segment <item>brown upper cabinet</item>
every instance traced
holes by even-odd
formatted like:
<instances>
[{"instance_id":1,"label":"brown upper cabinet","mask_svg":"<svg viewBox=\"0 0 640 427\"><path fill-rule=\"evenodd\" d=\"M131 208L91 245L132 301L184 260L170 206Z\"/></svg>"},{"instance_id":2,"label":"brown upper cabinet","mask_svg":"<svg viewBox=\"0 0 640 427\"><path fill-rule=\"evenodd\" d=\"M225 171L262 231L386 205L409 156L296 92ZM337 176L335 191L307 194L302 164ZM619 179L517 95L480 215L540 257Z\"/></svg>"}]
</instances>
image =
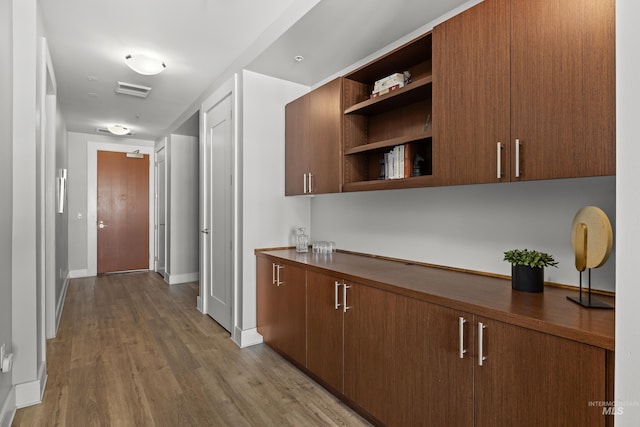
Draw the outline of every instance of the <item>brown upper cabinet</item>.
<instances>
[{"instance_id":1,"label":"brown upper cabinet","mask_svg":"<svg viewBox=\"0 0 640 427\"><path fill-rule=\"evenodd\" d=\"M608 175L615 175L615 0L567 0L562 2L545 0L486 0L435 27L433 31L433 98L434 112L433 173L438 185L447 185Z\"/></svg>"},{"instance_id":2,"label":"brown upper cabinet","mask_svg":"<svg viewBox=\"0 0 640 427\"><path fill-rule=\"evenodd\" d=\"M343 191L355 191L397 188L419 187L431 185L431 95L432 91L431 60L431 34L429 32L344 76L344 178ZM406 71L410 72L410 82L404 86L379 96L373 96L375 82L388 76ZM404 168L399 177L385 179L385 155L395 147L402 147ZM413 165L418 155L422 160L419 164L420 168L414 171Z\"/></svg>"},{"instance_id":3,"label":"brown upper cabinet","mask_svg":"<svg viewBox=\"0 0 640 427\"><path fill-rule=\"evenodd\" d=\"M286 118L285 139L285 195L319 194L340 192L342 179L341 167L342 127L342 79L338 78L285 105L285 114Z\"/></svg>"}]
</instances>

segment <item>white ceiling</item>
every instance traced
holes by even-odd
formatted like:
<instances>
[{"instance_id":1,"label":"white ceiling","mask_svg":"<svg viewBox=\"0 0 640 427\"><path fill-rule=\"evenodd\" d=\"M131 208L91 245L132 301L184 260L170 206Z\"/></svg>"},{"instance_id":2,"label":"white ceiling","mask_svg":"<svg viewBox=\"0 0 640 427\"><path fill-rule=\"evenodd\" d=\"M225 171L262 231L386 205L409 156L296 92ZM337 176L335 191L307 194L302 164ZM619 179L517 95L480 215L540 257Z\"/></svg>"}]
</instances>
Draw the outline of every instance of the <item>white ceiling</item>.
<instances>
[{"instance_id":1,"label":"white ceiling","mask_svg":"<svg viewBox=\"0 0 640 427\"><path fill-rule=\"evenodd\" d=\"M58 97L69 131L89 133L112 124L119 124L132 128L136 138L155 139L175 130L168 128L190 108L222 73L248 50L266 36L287 13L312 6L318 0L233 0L111 0L107 1L73 0L39 1L57 83ZM389 44L465 2L461 0L322 0L304 16L247 65L247 69L308 85L312 85ZM164 72L155 76L140 76L124 65L124 56L130 53L144 53L162 58L168 66ZM114 93L117 81L153 87L147 99L142 99ZM299 64L292 59L296 55L303 55L306 59Z\"/></svg>"}]
</instances>

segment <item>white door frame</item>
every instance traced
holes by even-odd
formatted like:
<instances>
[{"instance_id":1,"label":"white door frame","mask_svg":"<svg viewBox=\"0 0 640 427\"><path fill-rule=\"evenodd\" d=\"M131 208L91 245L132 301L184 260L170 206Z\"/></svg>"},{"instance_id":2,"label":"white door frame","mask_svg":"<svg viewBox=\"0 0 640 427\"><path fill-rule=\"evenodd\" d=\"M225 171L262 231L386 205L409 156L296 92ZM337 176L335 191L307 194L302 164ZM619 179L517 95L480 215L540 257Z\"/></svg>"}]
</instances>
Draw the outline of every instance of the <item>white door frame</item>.
<instances>
[{"instance_id":1,"label":"white door frame","mask_svg":"<svg viewBox=\"0 0 640 427\"><path fill-rule=\"evenodd\" d=\"M231 192L231 225L232 229L231 238L232 242L231 267L231 282L232 286L231 293L231 331L232 339L236 340L238 332L237 323L237 304L239 300L238 295L239 286L238 281L241 277L241 255L242 251L241 242L241 221L239 217L241 196L240 192L241 184L241 162L240 139L238 113L239 107L238 74L236 73L201 104L200 113L200 149L199 156L200 170L199 174L200 188L200 229L202 230L205 223L205 192L209 190L205 184L204 169L204 146L206 142L207 132L209 125L206 112L210 110L221 101L227 97L231 96L232 124L231 136L232 144L232 174L233 178ZM209 290L203 278L208 267L204 265L202 260L204 252L202 237L200 242L200 290L198 298L198 309L203 313L208 313L207 297Z\"/></svg>"},{"instance_id":2,"label":"white door frame","mask_svg":"<svg viewBox=\"0 0 640 427\"><path fill-rule=\"evenodd\" d=\"M87 141L87 272L88 276L97 276L97 155L98 151L127 152L131 152L137 150L142 154L149 154L149 256L149 269L153 270L154 246L154 232L155 202L154 204L155 184L154 174L155 154L154 147L145 145L134 145L129 142L125 143L112 143Z\"/></svg>"},{"instance_id":3,"label":"white door frame","mask_svg":"<svg viewBox=\"0 0 640 427\"><path fill-rule=\"evenodd\" d=\"M156 160L154 163L154 176L155 184L157 188L154 197L156 210L154 216L154 264L153 269L160 274L167 280L168 274L166 273L167 269L167 247L166 224L168 216L167 213L167 194L166 153L166 136L163 143L155 152ZM164 246L163 251L160 251L160 217L161 209L165 210L165 215ZM160 185L164 186L163 197L164 204L160 205ZM160 168L165 168L164 180L160 183ZM158 159L161 153L165 156L160 166ZM161 253L164 258L160 264L160 257Z\"/></svg>"},{"instance_id":4,"label":"white door frame","mask_svg":"<svg viewBox=\"0 0 640 427\"><path fill-rule=\"evenodd\" d=\"M41 205L44 209L41 219L41 228L44 234L40 249L42 258L41 297L41 306L44 312L41 318L44 335L40 337L43 351L46 347L46 338L55 338L59 316L56 299L56 284L57 280L56 263L56 235L55 231L57 211L56 200L56 132L57 85L46 38L41 38L40 45L40 62L41 66L38 78L41 89L39 102L40 106L40 145L42 164L37 166L41 168ZM43 360L47 360L44 353Z\"/></svg>"}]
</instances>

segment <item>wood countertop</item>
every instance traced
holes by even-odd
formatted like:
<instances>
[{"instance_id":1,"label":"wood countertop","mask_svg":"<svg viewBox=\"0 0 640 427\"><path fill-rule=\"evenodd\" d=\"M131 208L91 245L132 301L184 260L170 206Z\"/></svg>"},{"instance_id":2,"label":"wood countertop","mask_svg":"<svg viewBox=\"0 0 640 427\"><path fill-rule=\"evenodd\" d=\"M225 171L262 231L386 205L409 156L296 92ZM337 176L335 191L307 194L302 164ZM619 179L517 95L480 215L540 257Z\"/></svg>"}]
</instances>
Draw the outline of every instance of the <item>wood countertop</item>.
<instances>
[{"instance_id":1,"label":"wood countertop","mask_svg":"<svg viewBox=\"0 0 640 427\"><path fill-rule=\"evenodd\" d=\"M486 317L613 351L615 350L615 310L605 309L588 309L568 300L565 296L577 296L579 291L547 285L543 293L530 293L512 290L510 280L478 274L399 261L339 251L333 254L298 253L293 249L275 249L264 250L256 249L256 256L266 255L338 278L374 287L409 297ZM613 304L615 298L597 295L598 299Z\"/></svg>"}]
</instances>

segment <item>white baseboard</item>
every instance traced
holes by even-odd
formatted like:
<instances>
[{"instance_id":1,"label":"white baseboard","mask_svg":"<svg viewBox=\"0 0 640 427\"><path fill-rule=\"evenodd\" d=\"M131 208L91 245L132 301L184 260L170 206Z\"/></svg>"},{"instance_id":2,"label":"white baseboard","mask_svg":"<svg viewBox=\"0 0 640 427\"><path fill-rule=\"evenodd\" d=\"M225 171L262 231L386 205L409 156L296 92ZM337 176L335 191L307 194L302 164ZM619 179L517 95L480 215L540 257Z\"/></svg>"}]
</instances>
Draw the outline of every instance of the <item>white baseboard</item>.
<instances>
[{"instance_id":1,"label":"white baseboard","mask_svg":"<svg viewBox=\"0 0 640 427\"><path fill-rule=\"evenodd\" d=\"M233 337L233 341L241 348L243 348L263 343L263 337L257 332L257 328L242 330L239 327L235 327Z\"/></svg>"},{"instance_id":2,"label":"white baseboard","mask_svg":"<svg viewBox=\"0 0 640 427\"><path fill-rule=\"evenodd\" d=\"M55 320L55 336L57 336L59 326L61 317L68 288L70 277L69 273L65 279L59 301L57 302Z\"/></svg>"},{"instance_id":3,"label":"white baseboard","mask_svg":"<svg viewBox=\"0 0 640 427\"><path fill-rule=\"evenodd\" d=\"M197 299L197 307L198 311L204 314L201 297L198 294Z\"/></svg>"},{"instance_id":4,"label":"white baseboard","mask_svg":"<svg viewBox=\"0 0 640 427\"><path fill-rule=\"evenodd\" d=\"M70 279L77 278L90 277L89 273L87 269L84 269L80 270L70 270L68 275Z\"/></svg>"},{"instance_id":5,"label":"white baseboard","mask_svg":"<svg viewBox=\"0 0 640 427\"><path fill-rule=\"evenodd\" d=\"M194 282L199 280L199 272L193 273L180 274L176 275L168 274L165 276L165 280L171 285L181 284L186 283Z\"/></svg>"},{"instance_id":6,"label":"white baseboard","mask_svg":"<svg viewBox=\"0 0 640 427\"><path fill-rule=\"evenodd\" d=\"M15 416L16 410L16 398L15 387L12 385L4 402L0 406L0 427L10 427L12 423Z\"/></svg>"},{"instance_id":7,"label":"white baseboard","mask_svg":"<svg viewBox=\"0 0 640 427\"><path fill-rule=\"evenodd\" d=\"M16 407L21 408L41 403L45 388L47 379L46 368L45 362L42 362L38 371L38 379L34 381L18 384L15 387L15 393Z\"/></svg>"}]
</instances>

